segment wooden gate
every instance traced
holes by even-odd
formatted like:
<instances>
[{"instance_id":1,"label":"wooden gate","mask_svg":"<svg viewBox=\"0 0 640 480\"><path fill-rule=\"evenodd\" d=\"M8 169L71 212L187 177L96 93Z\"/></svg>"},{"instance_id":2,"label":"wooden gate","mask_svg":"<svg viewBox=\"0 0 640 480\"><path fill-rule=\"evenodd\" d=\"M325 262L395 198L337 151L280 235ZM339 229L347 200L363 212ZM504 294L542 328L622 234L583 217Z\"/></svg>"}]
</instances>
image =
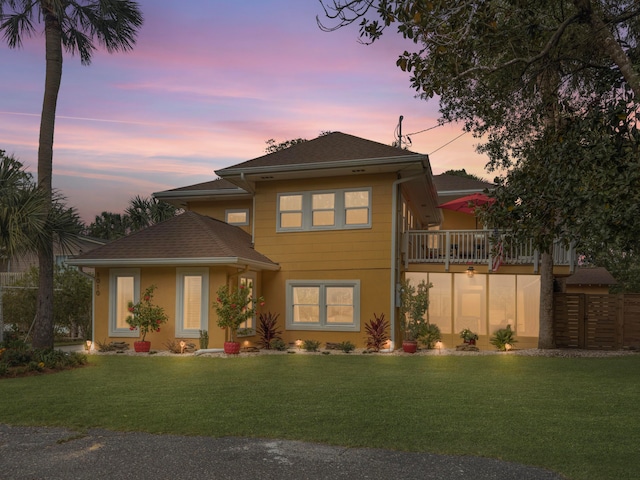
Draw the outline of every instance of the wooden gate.
<instances>
[{"instance_id":1,"label":"wooden gate","mask_svg":"<svg viewBox=\"0 0 640 480\"><path fill-rule=\"evenodd\" d=\"M558 293L554 295L554 329L556 345L561 348L597 349L601 350L634 347L640 347L640 295L636 294L617 295L599 294Z\"/></svg>"}]
</instances>

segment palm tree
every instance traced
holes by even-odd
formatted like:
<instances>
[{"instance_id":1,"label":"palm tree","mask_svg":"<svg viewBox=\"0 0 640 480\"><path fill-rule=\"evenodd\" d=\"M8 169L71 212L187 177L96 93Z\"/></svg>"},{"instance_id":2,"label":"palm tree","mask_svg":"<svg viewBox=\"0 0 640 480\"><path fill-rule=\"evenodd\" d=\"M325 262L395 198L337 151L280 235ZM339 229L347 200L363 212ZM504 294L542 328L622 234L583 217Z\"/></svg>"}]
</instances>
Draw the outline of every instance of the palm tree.
<instances>
[{"instance_id":1,"label":"palm tree","mask_svg":"<svg viewBox=\"0 0 640 480\"><path fill-rule=\"evenodd\" d=\"M62 197L54 192L51 200L34 182L31 174L26 171L21 163L12 156L6 156L4 151L0 150L0 220L0 260L8 259L15 255L28 252L38 252L47 248L49 239L54 237L63 250L70 248L82 226L74 209L65 207ZM0 317L0 342L4 328ZM53 260L53 250L49 249L49 255Z\"/></svg>"},{"instance_id":2,"label":"palm tree","mask_svg":"<svg viewBox=\"0 0 640 480\"><path fill-rule=\"evenodd\" d=\"M181 210L166 202L160 201L154 197L144 198L138 195L130 200L129 207L125 210L125 214L129 217L132 231L137 231L168 219L174 216Z\"/></svg>"},{"instance_id":3,"label":"palm tree","mask_svg":"<svg viewBox=\"0 0 640 480\"><path fill-rule=\"evenodd\" d=\"M40 237L44 234L46 219L44 207L45 198L41 190L39 190L33 181L31 174L26 171L21 163L12 156L6 156L4 151L0 149L0 203L1 207L0 212L0 259L4 260L29 250L36 250L33 239Z\"/></svg>"},{"instance_id":4,"label":"palm tree","mask_svg":"<svg viewBox=\"0 0 640 480\"><path fill-rule=\"evenodd\" d=\"M113 240L127 235L130 231L130 220L128 216L117 213L104 211L99 215L95 215L95 221L90 224L86 229L86 234L93 237L105 240Z\"/></svg>"},{"instance_id":5,"label":"palm tree","mask_svg":"<svg viewBox=\"0 0 640 480\"><path fill-rule=\"evenodd\" d=\"M35 23L44 23L46 63L45 85L40 127L38 158L38 184L43 190L51 205L52 197L52 167L53 143L56 108L62 73L63 49L72 54L79 53L82 65L89 65L95 48L94 39L109 52L127 51L133 48L138 30L144 20L136 2L128 0L0 0L0 29L10 48L20 47L24 36L28 37L36 32ZM37 348L53 348L53 259L50 253L54 238L50 234L39 254L39 265L40 277L37 312L37 319L34 330L33 345Z\"/></svg>"}]
</instances>

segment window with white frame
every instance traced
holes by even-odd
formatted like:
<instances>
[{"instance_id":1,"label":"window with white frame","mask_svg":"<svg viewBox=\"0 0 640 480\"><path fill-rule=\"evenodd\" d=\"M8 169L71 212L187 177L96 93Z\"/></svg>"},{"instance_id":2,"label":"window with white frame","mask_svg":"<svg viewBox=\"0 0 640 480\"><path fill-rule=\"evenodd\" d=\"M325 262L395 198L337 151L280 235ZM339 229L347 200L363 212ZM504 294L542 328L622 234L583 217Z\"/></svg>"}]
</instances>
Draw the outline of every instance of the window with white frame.
<instances>
[{"instance_id":1,"label":"window with white frame","mask_svg":"<svg viewBox=\"0 0 640 480\"><path fill-rule=\"evenodd\" d=\"M328 191L315 191L278 194L278 207L277 230L281 232L288 231L296 231L340 229L367 228L371 226L371 188L362 189L340 189Z\"/></svg>"},{"instance_id":2,"label":"window with white frame","mask_svg":"<svg viewBox=\"0 0 640 480\"><path fill-rule=\"evenodd\" d=\"M109 336L118 337L138 337L140 333L136 330L131 330L129 325L126 323L126 319L130 314L128 307L130 302L136 303L139 299L140 285L140 274L139 269L110 269L109 326Z\"/></svg>"},{"instance_id":3,"label":"window with white frame","mask_svg":"<svg viewBox=\"0 0 640 480\"><path fill-rule=\"evenodd\" d=\"M287 308L286 323L287 329L296 330L359 331L360 327L359 317L360 289L360 280L312 281L301 281L287 280L286 297Z\"/></svg>"},{"instance_id":4,"label":"window with white frame","mask_svg":"<svg viewBox=\"0 0 640 480\"><path fill-rule=\"evenodd\" d=\"M278 202L278 227L281 229L293 230L294 229L301 229L303 226L303 195L299 194L279 195Z\"/></svg>"},{"instance_id":5,"label":"window with white frame","mask_svg":"<svg viewBox=\"0 0 640 480\"><path fill-rule=\"evenodd\" d=\"M225 211L225 219L226 223L233 225L249 225L249 209L229 209Z\"/></svg>"},{"instance_id":6,"label":"window with white frame","mask_svg":"<svg viewBox=\"0 0 640 480\"><path fill-rule=\"evenodd\" d=\"M256 299L255 290L255 273L248 273L239 276L238 287L240 287L248 289L249 297L251 300L247 306L248 310L254 307ZM248 319L239 326L239 331L243 335L251 335L255 334L256 322L255 316Z\"/></svg>"},{"instance_id":7,"label":"window with white frame","mask_svg":"<svg viewBox=\"0 0 640 480\"><path fill-rule=\"evenodd\" d=\"M345 220L345 225L351 226L368 225L370 224L370 210L371 202L369 190L355 190L353 191L344 191L344 198Z\"/></svg>"},{"instance_id":8,"label":"window with white frame","mask_svg":"<svg viewBox=\"0 0 640 480\"><path fill-rule=\"evenodd\" d=\"M208 270L205 268L193 268L191 269L178 269L176 273L176 337L181 338L195 338L199 337L199 331L207 329L208 321L209 285Z\"/></svg>"}]
</instances>

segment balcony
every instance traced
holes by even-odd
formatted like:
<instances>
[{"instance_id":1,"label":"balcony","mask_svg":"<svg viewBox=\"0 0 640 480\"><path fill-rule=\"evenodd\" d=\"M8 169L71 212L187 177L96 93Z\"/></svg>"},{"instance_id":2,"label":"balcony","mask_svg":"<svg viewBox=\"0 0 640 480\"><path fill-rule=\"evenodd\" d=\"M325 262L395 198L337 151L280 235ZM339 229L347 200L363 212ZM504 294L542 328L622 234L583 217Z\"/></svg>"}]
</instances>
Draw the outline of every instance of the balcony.
<instances>
[{"instance_id":1,"label":"balcony","mask_svg":"<svg viewBox=\"0 0 640 480\"><path fill-rule=\"evenodd\" d=\"M403 234L402 249L403 257L406 269L410 264L444 264L447 271L451 264L465 264L488 265L490 270L494 259L501 249L502 253L501 265L534 265L534 271L538 272L539 252L533 248L532 241L525 244L515 242L506 231L497 233L491 230L423 230L421 231L408 231ZM576 263L576 253L574 248L566 248L559 243L554 246L553 257L554 265L566 265L573 271Z\"/></svg>"}]
</instances>

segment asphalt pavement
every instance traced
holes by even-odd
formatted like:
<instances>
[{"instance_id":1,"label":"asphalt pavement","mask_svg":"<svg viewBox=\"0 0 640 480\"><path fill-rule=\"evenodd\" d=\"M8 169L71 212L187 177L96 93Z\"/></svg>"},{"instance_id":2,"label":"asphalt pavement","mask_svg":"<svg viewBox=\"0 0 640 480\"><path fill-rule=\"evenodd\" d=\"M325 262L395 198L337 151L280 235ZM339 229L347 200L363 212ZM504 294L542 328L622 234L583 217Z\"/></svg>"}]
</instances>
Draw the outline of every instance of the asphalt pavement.
<instances>
[{"instance_id":1,"label":"asphalt pavement","mask_svg":"<svg viewBox=\"0 0 640 480\"><path fill-rule=\"evenodd\" d=\"M63 428L27 427L0 425L0 480L58 480L185 479L284 480L356 479L449 480L560 480L564 477L546 470L488 458L401 452L376 449L338 447L294 441L240 438L216 438L193 436L157 435L135 432L118 432L96 429L81 432Z\"/></svg>"}]
</instances>

